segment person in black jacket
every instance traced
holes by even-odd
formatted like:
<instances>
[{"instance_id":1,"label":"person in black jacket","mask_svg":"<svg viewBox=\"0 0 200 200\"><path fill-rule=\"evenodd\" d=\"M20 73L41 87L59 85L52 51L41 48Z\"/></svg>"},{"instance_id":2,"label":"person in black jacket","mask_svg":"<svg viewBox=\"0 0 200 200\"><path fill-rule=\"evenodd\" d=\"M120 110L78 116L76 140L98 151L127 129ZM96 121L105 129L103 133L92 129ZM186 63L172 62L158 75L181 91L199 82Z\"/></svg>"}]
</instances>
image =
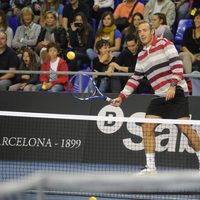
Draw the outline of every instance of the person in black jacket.
<instances>
[{"instance_id":1,"label":"person in black jacket","mask_svg":"<svg viewBox=\"0 0 200 200\"><path fill-rule=\"evenodd\" d=\"M68 38L68 51L74 51L76 56L74 60L68 60L67 58L67 62L69 66L70 71L77 71L81 69L83 64L89 62L89 60L86 54L86 51L87 49L92 47L93 43L93 32L91 27L87 20L87 19L84 13L80 12L77 12L75 16L70 28L69 28L67 32Z\"/></svg>"},{"instance_id":2,"label":"person in black jacket","mask_svg":"<svg viewBox=\"0 0 200 200\"><path fill-rule=\"evenodd\" d=\"M112 68L113 73L115 71L123 72L132 73L135 71L135 67L137 60L138 54L141 49L141 45L139 43L138 38L136 35L132 34L128 34L125 39L126 46L117 58L116 62L110 63L109 67ZM145 78L143 78L140 84L134 93L153 93L153 91L147 79ZM120 77L121 83L121 88L123 88L128 80L130 78L127 76L122 76Z\"/></svg>"},{"instance_id":3,"label":"person in black jacket","mask_svg":"<svg viewBox=\"0 0 200 200\"><path fill-rule=\"evenodd\" d=\"M40 34L38 38L37 44L35 48L36 51L40 56L42 63L46 61L48 59L48 55L46 50L47 46L50 42L54 42L58 44L60 46L61 50L61 55L63 54L63 50L67 48L67 39L66 30L62 27L58 27L57 24L57 20L56 13L51 11L47 11L45 17L45 22L46 22L44 27L42 27Z\"/></svg>"}]
</instances>

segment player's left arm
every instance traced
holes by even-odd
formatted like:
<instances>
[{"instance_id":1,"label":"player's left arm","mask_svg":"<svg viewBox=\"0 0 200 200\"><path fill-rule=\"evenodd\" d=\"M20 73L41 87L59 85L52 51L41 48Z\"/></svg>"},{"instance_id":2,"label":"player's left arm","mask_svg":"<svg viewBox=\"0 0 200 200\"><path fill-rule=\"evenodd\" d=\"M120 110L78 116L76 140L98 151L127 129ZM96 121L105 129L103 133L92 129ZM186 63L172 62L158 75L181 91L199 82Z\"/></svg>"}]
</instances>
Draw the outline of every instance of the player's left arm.
<instances>
[{"instance_id":1,"label":"player's left arm","mask_svg":"<svg viewBox=\"0 0 200 200\"><path fill-rule=\"evenodd\" d=\"M180 81L184 78L183 73L183 64L175 47L174 44L169 41L167 41L164 50L165 48L165 54L167 55L169 62L169 64L171 71L172 74L170 82L170 86L166 94L166 100L170 100L170 99L174 98L176 89L176 87Z\"/></svg>"}]
</instances>

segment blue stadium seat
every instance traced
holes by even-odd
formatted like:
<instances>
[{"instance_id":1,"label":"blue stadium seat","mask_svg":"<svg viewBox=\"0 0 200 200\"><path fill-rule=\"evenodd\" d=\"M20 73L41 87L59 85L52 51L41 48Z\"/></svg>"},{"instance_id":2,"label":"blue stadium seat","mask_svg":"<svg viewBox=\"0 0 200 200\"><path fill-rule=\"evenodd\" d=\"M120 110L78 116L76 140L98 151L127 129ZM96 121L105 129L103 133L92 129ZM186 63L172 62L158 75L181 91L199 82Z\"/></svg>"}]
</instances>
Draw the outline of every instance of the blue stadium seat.
<instances>
[{"instance_id":1,"label":"blue stadium seat","mask_svg":"<svg viewBox=\"0 0 200 200\"><path fill-rule=\"evenodd\" d=\"M191 27L193 23L193 20L191 19L183 19L179 21L177 30L175 36L174 40L175 44L181 44L183 42L183 38L184 32L187 28Z\"/></svg>"},{"instance_id":2,"label":"blue stadium seat","mask_svg":"<svg viewBox=\"0 0 200 200\"><path fill-rule=\"evenodd\" d=\"M143 4L145 4L145 0L136 0L139 2Z\"/></svg>"},{"instance_id":3,"label":"blue stadium seat","mask_svg":"<svg viewBox=\"0 0 200 200\"><path fill-rule=\"evenodd\" d=\"M116 9L116 7L117 7L120 2L121 4L121 0L114 0L114 9Z\"/></svg>"},{"instance_id":4,"label":"blue stadium seat","mask_svg":"<svg viewBox=\"0 0 200 200\"><path fill-rule=\"evenodd\" d=\"M96 19L94 18L91 19L91 24L93 31L93 39L95 39L96 33Z\"/></svg>"},{"instance_id":5,"label":"blue stadium seat","mask_svg":"<svg viewBox=\"0 0 200 200\"><path fill-rule=\"evenodd\" d=\"M8 25L12 28L14 35L15 33L17 28L20 24L18 18L14 16L8 16Z\"/></svg>"}]
</instances>

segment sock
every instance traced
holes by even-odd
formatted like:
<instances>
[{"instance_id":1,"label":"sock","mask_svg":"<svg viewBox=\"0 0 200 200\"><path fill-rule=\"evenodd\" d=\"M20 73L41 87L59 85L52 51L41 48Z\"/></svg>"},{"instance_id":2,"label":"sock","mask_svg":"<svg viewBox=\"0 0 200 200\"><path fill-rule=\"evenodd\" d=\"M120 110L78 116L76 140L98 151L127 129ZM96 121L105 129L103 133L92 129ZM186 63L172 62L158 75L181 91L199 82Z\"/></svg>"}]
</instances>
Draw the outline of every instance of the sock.
<instances>
[{"instance_id":1,"label":"sock","mask_svg":"<svg viewBox=\"0 0 200 200\"><path fill-rule=\"evenodd\" d=\"M196 153L199 163L199 170L200 168L200 151L199 151L197 152Z\"/></svg>"},{"instance_id":2,"label":"sock","mask_svg":"<svg viewBox=\"0 0 200 200\"><path fill-rule=\"evenodd\" d=\"M155 162L155 153L146 153L146 164L148 168L152 169L156 169Z\"/></svg>"}]
</instances>

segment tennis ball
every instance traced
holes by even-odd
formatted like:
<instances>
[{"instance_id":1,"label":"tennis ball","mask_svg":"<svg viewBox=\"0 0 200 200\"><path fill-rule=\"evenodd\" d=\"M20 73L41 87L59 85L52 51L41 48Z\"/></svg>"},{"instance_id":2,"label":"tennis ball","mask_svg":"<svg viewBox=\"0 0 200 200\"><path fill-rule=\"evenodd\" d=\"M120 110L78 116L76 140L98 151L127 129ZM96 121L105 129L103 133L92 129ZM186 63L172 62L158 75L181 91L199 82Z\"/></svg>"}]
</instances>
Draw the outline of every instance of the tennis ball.
<instances>
[{"instance_id":1,"label":"tennis ball","mask_svg":"<svg viewBox=\"0 0 200 200\"><path fill-rule=\"evenodd\" d=\"M69 51L67 54L67 58L70 60L73 60L75 57L75 53L73 51Z\"/></svg>"},{"instance_id":2,"label":"tennis ball","mask_svg":"<svg viewBox=\"0 0 200 200\"><path fill-rule=\"evenodd\" d=\"M93 196L88 199L90 200L97 200L97 198Z\"/></svg>"},{"instance_id":3,"label":"tennis ball","mask_svg":"<svg viewBox=\"0 0 200 200\"><path fill-rule=\"evenodd\" d=\"M45 84L42 85L42 90L46 90L47 88Z\"/></svg>"}]
</instances>

